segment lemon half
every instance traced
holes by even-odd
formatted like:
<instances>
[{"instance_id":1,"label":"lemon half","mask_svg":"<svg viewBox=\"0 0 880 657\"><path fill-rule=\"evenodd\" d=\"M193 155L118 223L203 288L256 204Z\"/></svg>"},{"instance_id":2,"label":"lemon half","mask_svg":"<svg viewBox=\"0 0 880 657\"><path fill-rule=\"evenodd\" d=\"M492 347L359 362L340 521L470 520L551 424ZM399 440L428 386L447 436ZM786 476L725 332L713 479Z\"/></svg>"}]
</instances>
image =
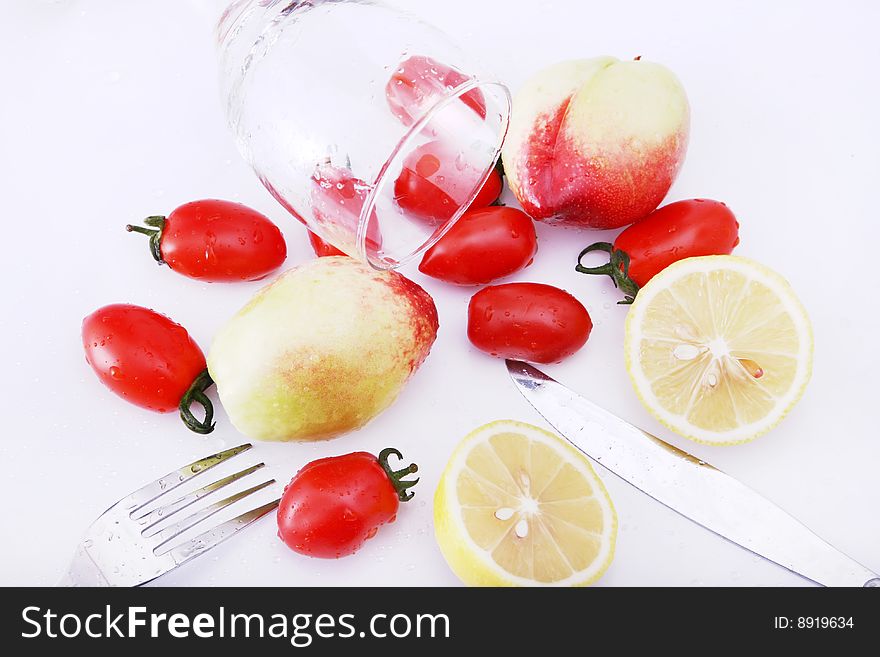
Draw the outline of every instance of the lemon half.
<instances>
[{"instance_id":1,"label":"lemon half","mask_svg":"<svg viewBox=\"0 0 880 657\"><path fill-rule=\"evenodd\" d=\"M465 584L475 586L588 585L600 577L612 561L617 530L617 518L609 496L584 455L555 435L534 426L508 420L483 425L463 439L454 452L443 474L435 495L434 507L435 533L440 548L451 568Z\"/></svg>"},{"instance_id":2,"label":"lemon half","mask_svg":"<svg viewBox=\"0 0 880 657\"><path fill-rule=\"evenodd\" d=\"M774 427L801 398L812 371L813 335L806 311L786 280L774 271L749 259L732 256L707 256L681 260L657 274L638 293L626 320L625 353L626 366L637 394L649 411L672 431L695 441L712 444L735 444L752 440Z\"/></svg>"}]
</instances>

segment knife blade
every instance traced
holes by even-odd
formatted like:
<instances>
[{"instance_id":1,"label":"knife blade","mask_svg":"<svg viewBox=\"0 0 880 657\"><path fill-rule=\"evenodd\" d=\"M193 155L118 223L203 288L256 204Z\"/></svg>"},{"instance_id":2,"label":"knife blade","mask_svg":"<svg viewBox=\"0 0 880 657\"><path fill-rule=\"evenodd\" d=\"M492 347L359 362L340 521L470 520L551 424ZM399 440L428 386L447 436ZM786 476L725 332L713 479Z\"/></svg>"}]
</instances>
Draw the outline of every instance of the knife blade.
<instances>
[{"instance_id":1,"label":"knife blade","mask_svg":"<svg viewBox=\"0 0 880 657\"><path fill-rule=\"evenodd\" d=\"M632 425L573 392L533 366L509 358L506 362L509 373L523 395L557 431L583 453L642 492L692 521L734 543L797 574L824 586L880 587L880 576L836 549L778 506L735 479L702 460Z\"/></svg>"}]
</instances>

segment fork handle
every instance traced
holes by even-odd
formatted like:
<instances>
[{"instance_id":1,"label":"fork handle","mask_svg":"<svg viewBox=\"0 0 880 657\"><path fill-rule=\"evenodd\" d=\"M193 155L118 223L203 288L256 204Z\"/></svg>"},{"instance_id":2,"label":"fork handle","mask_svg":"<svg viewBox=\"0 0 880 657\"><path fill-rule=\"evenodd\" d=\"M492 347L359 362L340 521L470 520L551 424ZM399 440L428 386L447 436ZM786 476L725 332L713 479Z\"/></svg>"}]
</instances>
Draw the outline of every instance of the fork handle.
<instances>
[{"instance_id":1,"label":"fork handle","mask_svg":"<svg viewBox=\"0 0 880 657\"><path fill-rule=\"evenodd\" d=\"M84 546L80 544L77 549L66 573L62 577L57 584L58 587L106 587L110 586L107 580L101 572L87 552Z\"/></svg>"}]
</instances>

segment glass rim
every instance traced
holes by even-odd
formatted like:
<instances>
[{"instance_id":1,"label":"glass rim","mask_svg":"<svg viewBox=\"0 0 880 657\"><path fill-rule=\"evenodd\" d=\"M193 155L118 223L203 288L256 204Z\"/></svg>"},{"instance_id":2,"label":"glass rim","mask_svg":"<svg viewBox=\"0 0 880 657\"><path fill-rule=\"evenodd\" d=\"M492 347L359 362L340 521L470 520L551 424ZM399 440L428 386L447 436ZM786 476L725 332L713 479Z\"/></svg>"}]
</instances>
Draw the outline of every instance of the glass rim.
<instances>
[{"instance_id":1,"label":"glass rim","mask_svg":"<svg viewBox=\"0 0 880 657\"><path fill-rule=\"evenodd\" d=\"M458 86L437 102L427 111L407 130L394 147L377 174L361 210L356 237L357 250L361 259L377 270L395 269L405 264L424 252L442 238L468 208L477 196L497 165L505 139L509 130L512 99L510 91L504 83L496 80L482 80L473 78ZM375 260L368 255L366 245L370 218L375 207L379 194L389 182L391 165L405 149L442 110L468 92L484 87L494 87L500 90L506 111L502 119L503 124L496 137L495 154L490 164L483 173L468 198L445 223L420 245L400 258L395 258L394 263Z\"/></svg>"}]
</instances>

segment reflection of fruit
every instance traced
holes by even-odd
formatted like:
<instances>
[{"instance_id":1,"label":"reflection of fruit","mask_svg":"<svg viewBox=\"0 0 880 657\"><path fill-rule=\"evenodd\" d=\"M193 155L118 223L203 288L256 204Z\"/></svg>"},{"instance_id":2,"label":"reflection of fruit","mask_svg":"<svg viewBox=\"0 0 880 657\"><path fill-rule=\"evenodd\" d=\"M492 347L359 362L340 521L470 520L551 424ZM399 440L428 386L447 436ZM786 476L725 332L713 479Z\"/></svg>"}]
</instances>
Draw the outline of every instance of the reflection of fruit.
<instances>
[{"instance_id":1,"label":"reflection of fruit","mask_svg":"<svg viewBox=\"0 0 880 657\"><path fill-rule=\"evenodd\" d=\"M510 127L503 151L504 168L511 188L528 214L537 220L601 229L623 226L644 217L659 205L677 174L685 154L689 130L689 110L686 95L677 78L664 66L640 60L624 62L608 57L560 63L536 74L520 91L514 101Z\"/></svg>"},{"instance_id":2,"label":"reflection of fruit","mask_svg":"<svg viewBox=\"0 0 880 657\"><path fill-rule=\"evenodd\" d=\"M438 329L436 308L430 296L419 286L395 272L373 270L369 265L347 257L318 258L288 271L256 294L217 334L209 351L208 366L231 422L245 435L260 440L306 440L328 438L359 428L391 404L406 382L427 356Z\"/></svg>"},{"instance_id":3,"label":"reflection of fruit","mask_svg":"<svg viewBox=\"0 0 880 657\"><path fill-rule=\"evenodd\" d=\"M787 282L775 272L749 259L731 256L706 256L678 261L655 276L639 292L626 320L625 354L627 367L638 396L650 412L676 433L701 443L734 444L751 440L773 428L799 400L811 375L813 342L811 325L804 309Z\"/></svg>"},{"instance_id":4,"label":"reflection of fruit","mask_svg":"<svg viewBox=\"0 0 880 657\"><path fill-rule=\"evenodd\" d=\"M408 501L414 494L408 490L419 481L405 478L419 469L413 464L395 471L388 463L389 455L402 459L400 452L392 448L386 448L377 457L365 452L358 452L312 461L299 470L285 489L277 512L278 535L291 549L304 555L323 558L338 558L352 554L361 548L365 541L375 536L380 526L395 521L400 501Z\"/></svg>"},{"instance_id":5,"label":"reflection of fruit","mask_svg":"<svg viewBox=\"0 0 880 657\"><path fill-rule=\"evenodd\" d=\"M527 282L516 282L485 287L473 296L468 307L468 338L475 347L493 356L542 363L558 362L576 352L586 343L592 328L592 321L587 311L579 301L565 291L550 285Z\"/></svg>"},{"instance_id":6,"label":"reflection of fruit","mask_svg":"<svg viewBox=\"0 0 880 657\"><path fill-rule=\"evenodd\" d=\"M494 206L466 211L445 235L426 252L419 267L420 272L438 279L461 285L474 285L485 284L516 272L530 264L537 250L537 242L534 223L529 216L514 207Z\"/></svg>"},{"instance_id":7,"label":"reflection of fruit","mask_svg":"<svg viewBox=\"0 0 880 657\"><path fill-rule=\"evenodd\" d=\"M483 172L477 170L462 154L457 155L440 140L423 144L411 152L404 160L402 169L394 185L394 198L399 207L410 217L438 226L449 220L461 206L467 202ZM493 203L501 193L502 181L498 170L494 168L469 207L473 209L487 206Z\"/></svg>"},{"instance_id":8,"label":"reflection of fruit","mask_svg":"<svg viewBox=\"0 0 880 657\"><path fill-rule=\"evenodd\" d=\"M458 445L448 463L436 491L434 503L435 535L441 551L452 569L464 583L474 586L587 585L600 577L612 561L617 530L617 519L610 498L584 455L555 435L533 426L515 421L498 421L479 428L470 434Z\"/></svg>"},{"instance_id":9,"label":"reflection of fruit","mask_svg":"<svg viewBox=\"0 0 880 657\"><path fill-rule=\"evenodd\" d=\"M411 125L436 103L462 84L469 82L472 78L427 56L412 56L401 63L386 85L386 98L393 113L404 125ZM460 96L460 100L482 118L486 118L486 104L484 94L478 89L473 89Z\"/></svg>"},{"instance_id":10,"label":"reflection of fruit","mask_svg":"<svg viewBox=\"0 0 880 657\"><path fill-rule=\"evenodd\" d=\"M315 219L322 227L326 235L346 251L355 254L359 253L356 239L361 212L370 190L368 185L353 175L349 169L338 167L328 164L322 164L317 167L312 177L311 203ZM368 256L376 256L382 249L382 239L378 219L374 208L370 216L366 239L366 248Z\"/></svg>"}]
</instances>

